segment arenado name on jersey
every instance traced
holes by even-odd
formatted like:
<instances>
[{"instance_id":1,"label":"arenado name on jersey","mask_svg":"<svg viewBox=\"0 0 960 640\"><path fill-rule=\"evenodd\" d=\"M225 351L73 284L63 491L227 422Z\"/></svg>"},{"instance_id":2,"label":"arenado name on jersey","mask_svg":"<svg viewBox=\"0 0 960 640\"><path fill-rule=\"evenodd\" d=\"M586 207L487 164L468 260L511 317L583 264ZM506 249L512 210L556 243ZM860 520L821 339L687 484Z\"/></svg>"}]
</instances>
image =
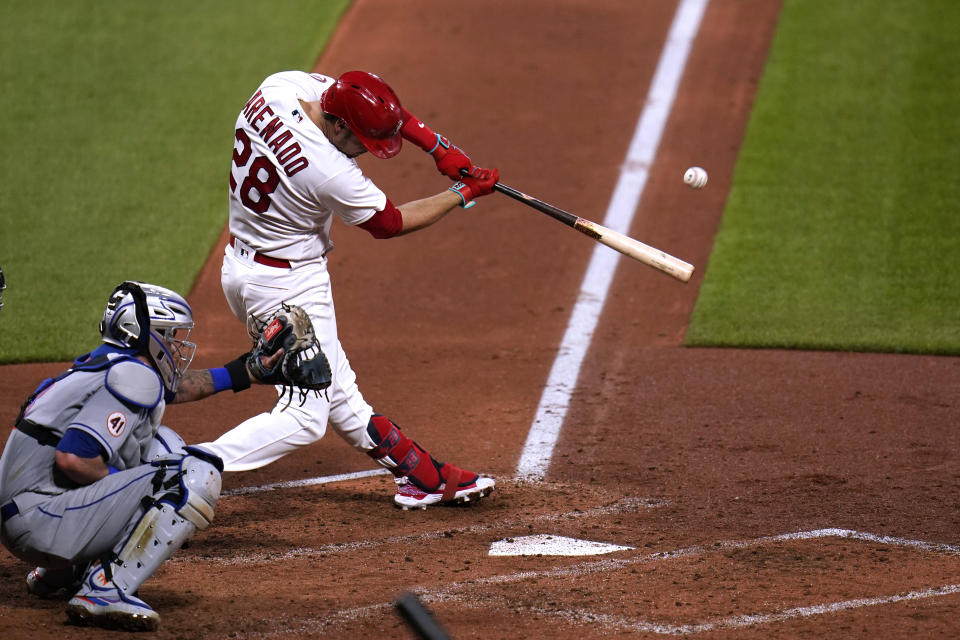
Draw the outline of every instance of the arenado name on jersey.
<instances>
[{"instance_id":1,"label":"arenado name on jersey","mask_svg":"<svg viewBox=\"0 0 960 640\"><path fill-rule=\"evenodd\" d=\"M274 152L277 163L281 166L288 177L290 177L309 166L309 161L302 155L302 148L269 105L265 104L262 92L258 90L244 107L243 113L249 125ZM250 154L250 141L243 129L236 129L236 139L242 146L233 152L238 155L238 167L247 164L244 155ZM294 117L303 118L299 114L293 113ZM263 124L271 115L272 119L264 125Z\"/></svg>"}]
</instances>

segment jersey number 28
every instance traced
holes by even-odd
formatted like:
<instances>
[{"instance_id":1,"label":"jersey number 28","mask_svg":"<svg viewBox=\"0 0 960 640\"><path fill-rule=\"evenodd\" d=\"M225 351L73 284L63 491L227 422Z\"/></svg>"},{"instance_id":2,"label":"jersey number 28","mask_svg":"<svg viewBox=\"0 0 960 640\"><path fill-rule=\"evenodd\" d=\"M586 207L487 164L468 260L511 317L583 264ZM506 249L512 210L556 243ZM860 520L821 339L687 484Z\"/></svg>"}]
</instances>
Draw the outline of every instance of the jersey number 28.
<instances>
[{"instance_id":1,"label":"jersey number 28","mask_svg":"<svg viewBox=\"0 0 960 640\"><path fill-rule=\"evenodd\" d=\"M239 196L243 205L255 213L264 213L269 207L271 202L270 196L278 186L280 179L276 168L267 157L259 155L250 162L251 152L251 142L246 133L241 129L236 129L235 138L240 144L240 149L234 148L233 155L233 164L241 170L249 165L247 174L239 185ZM231 193L237 190L238 183L231 169L230 176Z\"/></svg>"}]
</instances>

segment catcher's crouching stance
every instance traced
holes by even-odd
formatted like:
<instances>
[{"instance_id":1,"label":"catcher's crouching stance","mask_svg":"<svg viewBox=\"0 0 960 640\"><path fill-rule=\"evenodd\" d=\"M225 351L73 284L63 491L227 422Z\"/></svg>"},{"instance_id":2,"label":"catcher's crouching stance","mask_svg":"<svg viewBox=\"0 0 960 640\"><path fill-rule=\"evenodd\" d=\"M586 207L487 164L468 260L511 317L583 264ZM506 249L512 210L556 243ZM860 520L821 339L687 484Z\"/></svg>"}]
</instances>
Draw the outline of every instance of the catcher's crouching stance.
<instances>
[{"instance_id":1,"label":"catcher's crouching stance","mask_svg":"<svg viewBox=\"0 0 960 640\"><path fill-rule=\"evenodd\" d=\"M399 486L394 502L405 510L413 508L425 509L432 504L454 502L464 503L487 496L494 489L493 481L448 463L438 462L418 444L404 435L399 426L384 416L374 413L365 430L374 446L365 453L394 474ZM301 406L309 392L319 393L330 387L332 376L328 361L318 343L310 318L302 308L284 303L266 322L251 317L249 324L250 332L255 344L249 359L250 372L262 382L282 386L288 395L288 407L295 389L299 390ZM282 358L272 369L266 370L259 362L282 351Z\"/></svg>"},{"instance_id":2,"label":"catcher's crouching stance","mask_svg":"<svg viewBox=\"0 0 960 640\"><path fill-rule=\"evenodd\" d=\"M179 435L161 423L166 404L197 400L227 389L239 391L251 386L248 353L219 369L188 370L197 345L186 340L194 324L191 308L181 295L159 286L127 281L115 288L108 301L100 327L103 343L96 349L77 358L66 372L45 381L27 398L0 458L0 541L15 556L36 566L26 577L28 592L42 598L69 598L66 612L73 622L133 631L156 630L160 616L138 596L138 588L196 532L210 525L221 490L222 459L202 447L185 445ZM267 358L257 364L272 369L277 358Z\"/></svg>"}]
</instances>

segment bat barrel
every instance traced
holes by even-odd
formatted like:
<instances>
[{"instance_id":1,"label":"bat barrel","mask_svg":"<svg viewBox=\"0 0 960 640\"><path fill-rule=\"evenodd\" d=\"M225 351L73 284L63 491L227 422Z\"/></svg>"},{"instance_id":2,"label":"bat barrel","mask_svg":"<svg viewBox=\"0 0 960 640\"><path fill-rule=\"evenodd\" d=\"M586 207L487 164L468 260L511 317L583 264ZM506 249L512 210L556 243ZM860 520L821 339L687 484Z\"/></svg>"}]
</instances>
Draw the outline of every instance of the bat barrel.
<instances>
[{"instance_id":1,"label":"bat barrel","mask_svg":"<svg viewBox=\"0 0 960 640\"><path fill-rule=\"evenodd\" d=\"M660 250L598 224L558 208L497 181L492 189L554 218L620 253L663 272L683 282L688 282L694 271L693 265Z\"/></svg>"}]
</instances>

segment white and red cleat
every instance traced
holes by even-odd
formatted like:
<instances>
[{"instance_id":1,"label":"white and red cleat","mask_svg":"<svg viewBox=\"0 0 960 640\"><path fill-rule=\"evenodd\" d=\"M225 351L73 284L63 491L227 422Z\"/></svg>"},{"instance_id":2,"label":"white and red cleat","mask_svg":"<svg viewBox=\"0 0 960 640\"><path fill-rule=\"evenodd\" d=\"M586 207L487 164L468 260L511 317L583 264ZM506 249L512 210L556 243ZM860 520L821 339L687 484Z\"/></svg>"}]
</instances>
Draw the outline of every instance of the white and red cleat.
<instances>
[{"instance_id":1,"label":"white and red cleat","mask_svg":"<svg viewBox=\"0 0 960 640\"><path fill-rule=\"evenodd\" d=\"M461 469L450 464L443 464L439 471L443 481L435 490L428 490L418 485L415 480L407 476L394 479L398 485L394 500L396 505L406 510L413 509L425 509L431 505L443 503L461 504L478 501L492 492L495 486L494 479Z\"/></svg>"}]
</instances>

